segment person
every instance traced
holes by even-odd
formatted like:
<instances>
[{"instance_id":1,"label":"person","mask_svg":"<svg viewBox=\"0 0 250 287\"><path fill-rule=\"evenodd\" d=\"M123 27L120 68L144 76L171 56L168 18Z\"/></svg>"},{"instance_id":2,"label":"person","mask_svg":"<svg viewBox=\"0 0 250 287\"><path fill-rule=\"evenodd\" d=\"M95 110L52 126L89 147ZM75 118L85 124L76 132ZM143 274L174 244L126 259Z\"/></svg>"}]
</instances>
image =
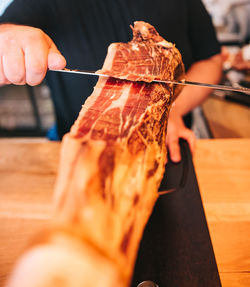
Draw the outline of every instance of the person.
<instances>
[{"instance_id":1,"label":"person","mask_svg":"<svg viewBox=\"0 0 250 287\"><path fill-rule=\"evenodd\" d=\"M47 72L47 70L62 69L67 65L68 68L94 70L101 68L105 58L109 44L116 42L128 42L132 37L130 26L134 21L141 20L149 23L154 26L161 36L168 41L175 43L182 55L186 70L186 79L200 82L217 83L220 78L222 67L220 52L220 46L217 41L210 17L200 0L143 0L44 0L40 1L26 0L14 0L0 18L0 85L11 84L21 85L26 84L33 86L42 82L45 76L50 89L55 110L59 135L61 137L68 131L75 120L84 101L92 92L96 79L90 76L72 75L54 72ZM167 145L172 161L177 162L181 159L179 143L179 137L187 140L192 151L194 150L195 137L191 130L184 124L183 117L202 102L210 93L209 89L186 86L177 99L170 113L168 125Z\"/></svg>"}]
</instances>

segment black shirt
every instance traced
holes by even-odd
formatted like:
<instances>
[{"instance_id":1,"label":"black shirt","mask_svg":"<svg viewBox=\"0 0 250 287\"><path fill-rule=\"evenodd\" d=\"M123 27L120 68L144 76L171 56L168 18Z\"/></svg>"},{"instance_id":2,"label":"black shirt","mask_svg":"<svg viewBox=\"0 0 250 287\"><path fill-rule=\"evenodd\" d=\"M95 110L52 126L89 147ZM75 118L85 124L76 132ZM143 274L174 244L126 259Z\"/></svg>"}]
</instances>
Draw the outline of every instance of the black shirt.
<instances>
[{"instance_id":1,"label":"black shirt","mask_svg":"<svg viewBox=\"0 0 250 287\"><path fill-rule=\"evenodd\" d=\"M66 59L68 68L95 70L101 68L105 58L109 44L116 42L128 42L132 37L130 26L135 21L143 20L153 25L162 37L171 42L175 43L182 55L187 70L193 62L208 58L220 52L220 48L209 16L200 0L41 0L37 1L31 0L15 0L6 10L4 14L0 19L0 23L4 22L28 25L40 28L50 36ZM49 71L47 78L55 108L58 129L60 137L68 131L77 117L82 105L87 97L91 94L96 81L95 77L64 74Z\"/></svg>"}]
</instances>

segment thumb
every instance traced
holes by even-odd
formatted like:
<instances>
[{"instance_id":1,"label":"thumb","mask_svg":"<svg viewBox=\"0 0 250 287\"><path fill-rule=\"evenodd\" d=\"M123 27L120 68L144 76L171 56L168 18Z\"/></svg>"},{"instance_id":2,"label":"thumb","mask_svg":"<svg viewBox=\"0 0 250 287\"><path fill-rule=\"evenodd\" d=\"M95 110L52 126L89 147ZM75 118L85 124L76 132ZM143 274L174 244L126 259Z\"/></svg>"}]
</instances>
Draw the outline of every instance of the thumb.
<instances>
[{"instance_id":1,"label":"thumb","mask_svg":"<svg viewBox=\"0 0 250 287\"><path fill-rule=\"evenodd\" d=\"M63 69L66 65L66 61L65 59L57 48L55 44L51 41L51 45L49 49L48 56L48 69L52 70L57 69Z\"/></svg>"},{"instance_id":2,"label":"thumb","mask_svg":"<svg viewBox=\"0 0 250 287\"><path fill-rule=\"evenodd\" d=\"M168 150L170 154L170 158L173 162L177 163L177 162L181 161L181 153L179 143L179 139L178 137L174 137L168 140Z\"/></svg>"}]
</instances>

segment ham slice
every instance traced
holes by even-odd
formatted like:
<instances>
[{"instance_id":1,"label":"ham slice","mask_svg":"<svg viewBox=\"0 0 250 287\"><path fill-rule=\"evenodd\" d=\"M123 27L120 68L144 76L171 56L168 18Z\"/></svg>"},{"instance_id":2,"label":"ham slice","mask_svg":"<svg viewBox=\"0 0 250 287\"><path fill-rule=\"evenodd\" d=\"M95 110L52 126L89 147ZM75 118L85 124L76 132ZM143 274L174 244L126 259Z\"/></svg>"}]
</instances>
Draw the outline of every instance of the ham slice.
<instances>
[{"instance_id":1,"label":"ham slice","mask_svg":"<svg viewBox=\"0 0 250 287\"><path fill-rule=\"evenodd\" d=\"M113 77L135 81L140 81L151 82L154 80L168 80L179 79L183 76L184 68L179 51L175 47L175 45L163 39L151 25L142 21L134 22L134 27L131 26L133 33L133 39L128 43L114 43L109 46L108 52L108 56L106 59L102 69L97 72L99 72Z\"/></svg>"},{"instance_id":2,"label":"ham slice","mask_svg":"<svg viewBox=\"0 0 250 287\"><path fill-rule=\"evenodd\" d=\"M166 156L165 139L168 115L172 103L178 92L172 85L151 83L155 79L180 79L184 72L181 56L175 46L161 38L152 25L142 22L135 22L133 29L134 39L128 43L116 43L111 45L101 72L110 75L110 78L100 77L92 93L83 106L78 118L68 134L63 138L59 171L56 187L56 210L51 229L22 257L10 281L8 286L58 286L50 282L59 282L63 286L105 286L110 287L129 286L138 248L144 229L158 196L157 191L163 175ZM25 278L22 274L30 273Z\"/></svg>"}]
</instances>

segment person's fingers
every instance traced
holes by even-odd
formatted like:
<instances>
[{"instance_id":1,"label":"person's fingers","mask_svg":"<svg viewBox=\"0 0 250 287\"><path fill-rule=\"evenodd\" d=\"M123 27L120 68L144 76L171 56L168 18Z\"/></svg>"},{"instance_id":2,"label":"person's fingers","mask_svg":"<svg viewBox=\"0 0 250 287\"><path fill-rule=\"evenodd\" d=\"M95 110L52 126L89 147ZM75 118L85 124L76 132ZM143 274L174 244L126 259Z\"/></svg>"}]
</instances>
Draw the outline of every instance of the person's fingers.
<instances>
[{"instance_id":1,"label":"person's fingers","mask_svg":"<svg viewBox=\"0 0 250 287\"><path fill-rule=\"evenodd\" d=\"M34 86L40 84L43 80L47 72L47 66L48 48L45 41L37 41L37 43L32 45L28 45L25 49L25 57L26 77L26 81L28 85Z\"/></svg>"},{"instance_id":2,"label":"person's fingers","mask_svg":"<svg viewBox=\"0 0 250 287\"><path fill-rule=\"evenodd\" d=\"M196 139L194 134L192 130L186 128L183 132L181 136L181 138L185 139L188 142L189 146L190 149L192 154L194 153L195 149L195 145Z\"/></svg>"},{"instance_id":3,"label":"person's fingers","mask_svg":"<svg viewBox=\"0 0 250 287\"><path fill-rule=\"evenodd\" d=\"M0 55L0 86L7 85L5 84L10 84L10 83L7 79L4 73L2 61L2 57Z\"/></svg>"},{"instance_id":4,"label":"person's fingers","mask_svg":"<svg viewBox=\"0 0 250 287\"><path fill-rule=\"evenodd\" d=\"M37 41L31 45L31 43L28 43L25 53L26 73L26 80L29 85L36 85L42 82L46 74L48 69L63 69L66 65L66 61L49 36L42 32L39 36ZM37 33L41 33L41 31L37 31ZM30 40L34 41L33 39Z\"/></svg>"},{"instance_id":5,"label":"person's fingers","mask_svg":"<svg viewBox=\"0 0 250 287\"><path fill-rule=\"evenodd\" d=\"M19 48L11 48L10 46L9 50L4 53L2 57L2 63L3 71L4 75L9 82L17 85L24 85L25 83L25 67L23 51Z\"/></svg>"},{"instance_id":6,"label":"person's fingers","mask_svg":"<svg viewBox=\"0 0 250 287\"><path fill-rule=\"evenodd\" d=\"M49 70L58 70L63 69L66 65L66 61L65 59L61 54L53 52L50 51L48 55L48 66Z\"/></svg>"},{"instance_id":7,"label":"person's fingers","mask_svg":"<svg viewBox=\"0 0 250 287\"><path fill-rule=\"evenodd\" d=\"M65 59L57 48L56 46L50 38L49 41L48 39L49 43L48 62L48 69L52 70L55 69L63 69L66 65L66 61Z\"/></svg>"},{"instance_id":8,"label":"person's fingers","mask_svg":"<svg viewBox=\"0 0 250 287\"><path fill-rule=\"evenodd\" d=\"M60 53L51 39L40 29L25 26L4 24L0 28L0 56L2 56L2 60L0 63L0 84L3 85L9 82L16 84L24 84L26 83L33 86L41 83L45 76L48 68L57 69L61 69L65 67L66 63L65 59Z\"/></svg>"},{"instance_id":9,"label":"person's fingers","mask_svg":"<svg viewBox=\"0 0 250 287\"><path fill-rule=\"evenodd\" d=\"M181 155L179 143L179 138L177 137L173 137L175 138L168 138L167 144L169 153L170 155L170 159L174 162L179 162L181 159Z\"/></svg>"}]
</instances>

